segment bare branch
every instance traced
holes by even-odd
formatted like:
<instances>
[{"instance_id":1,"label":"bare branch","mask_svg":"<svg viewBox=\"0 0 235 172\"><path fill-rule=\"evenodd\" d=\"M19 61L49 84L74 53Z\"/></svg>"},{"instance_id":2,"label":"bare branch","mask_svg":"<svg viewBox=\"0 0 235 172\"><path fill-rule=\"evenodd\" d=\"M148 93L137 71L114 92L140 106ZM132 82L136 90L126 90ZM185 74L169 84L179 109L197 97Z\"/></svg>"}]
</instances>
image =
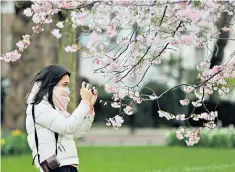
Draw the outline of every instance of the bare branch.
<instances>
[{"instance_id":1,"label":"bare branch","mask_svg":"<svg viewBox=\"0 0 235 172\"><path fill-rule=\"evenodd\" d=\"M165 15L166 13L167 7L169 6L165 6L165 8L161 19L160 22L159 26L161 26L162 23Z\"/></svg>"}]
</instances>

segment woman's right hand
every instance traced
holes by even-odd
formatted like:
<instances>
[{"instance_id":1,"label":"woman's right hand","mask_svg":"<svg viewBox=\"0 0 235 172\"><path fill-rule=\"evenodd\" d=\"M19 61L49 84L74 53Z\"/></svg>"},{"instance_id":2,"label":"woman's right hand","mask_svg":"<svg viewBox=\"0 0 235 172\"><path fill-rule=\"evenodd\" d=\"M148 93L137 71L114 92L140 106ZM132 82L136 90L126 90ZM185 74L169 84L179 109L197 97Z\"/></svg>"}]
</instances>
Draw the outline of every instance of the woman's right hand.
<instances>
[{"instance_id":1,"label":"woman's right hand","mask_svg":"<svg viewBox=\"0 0 235 172\"><path fill-rule=\"evenodd\" d=\"M82 100L86 100L90 102L92 94L91 90L89 88L89 84L86 84L84 81L82 84L81 90L80 88L80 93Z\"/></svg>"}]
</instances>

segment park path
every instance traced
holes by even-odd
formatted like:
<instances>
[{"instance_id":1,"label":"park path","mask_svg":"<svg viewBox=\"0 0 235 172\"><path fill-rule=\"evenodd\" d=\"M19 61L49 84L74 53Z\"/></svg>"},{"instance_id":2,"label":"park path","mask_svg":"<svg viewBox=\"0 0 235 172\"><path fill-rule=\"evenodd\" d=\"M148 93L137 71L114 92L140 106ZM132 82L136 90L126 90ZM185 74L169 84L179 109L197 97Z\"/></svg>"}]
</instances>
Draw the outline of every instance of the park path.
<instances>
[{"instance_id":1,"label":"park path","mask_svg":"<svg viewBox=\"0 0 235 172\"><path fill-rule=\"evenodd\" d=\"M131 146L137 146L158 145L164 145L166 142L166 135L169 130L163 129L136 129L136 130L133 135L131 133L129 129L130 128L124 128L124 127L117 130L113 130L112 128L108 127L92 127L92 128L88 134L82 139L81 138L78 142L78 146L124 146L122 145Z\"/></svg>"}]
</instances>

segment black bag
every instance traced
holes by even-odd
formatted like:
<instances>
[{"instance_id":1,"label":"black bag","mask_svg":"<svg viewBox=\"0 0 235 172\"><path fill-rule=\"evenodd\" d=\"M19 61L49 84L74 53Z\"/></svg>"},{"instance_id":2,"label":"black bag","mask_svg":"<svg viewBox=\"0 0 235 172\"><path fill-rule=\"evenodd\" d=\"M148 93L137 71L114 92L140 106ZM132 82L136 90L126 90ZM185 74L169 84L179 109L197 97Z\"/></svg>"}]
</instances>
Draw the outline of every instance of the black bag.
<instances>
[{"instance_id":1,"label":"black bag","mask_svg":"<svg viewBox=\"0 0 235 172\"><path fill-rule=\"evenodd\" d=\"M58 137L58 133L55 133L56 147L55 154L48 158L42 162L40 163L40 156L38 152L38 136L36 130L35 113L34 114L35 109L34 111L35 107L33 103L32 108L32 114L34 123L35 135L35 141L37 150L37 154L35 155L33 159L33 163L31 164L34 164L34 159L35 161L36 156L38 156L38 163L39 161L40 165L44 172L49 172L47 171L52 170L58 168L60 165L60 163L56 155L57 155L57 147Z\"/></svg>"}]
</instances>

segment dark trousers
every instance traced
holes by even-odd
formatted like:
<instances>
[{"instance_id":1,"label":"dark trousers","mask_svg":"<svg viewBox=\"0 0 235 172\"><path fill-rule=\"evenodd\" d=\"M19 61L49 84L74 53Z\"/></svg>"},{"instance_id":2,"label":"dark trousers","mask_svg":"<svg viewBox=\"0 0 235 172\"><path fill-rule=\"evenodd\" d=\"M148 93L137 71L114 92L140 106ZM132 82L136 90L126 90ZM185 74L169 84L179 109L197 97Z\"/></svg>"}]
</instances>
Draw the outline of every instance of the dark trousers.
<instances>
[{"instance_id":1,"label":"dark trousers","mask_svg":"<svg viewBox=\"0 0 235 172\"><path fill-rule=\"evenodd\" d=\"M73 166L69 165L65 166L63 166L53 170L48 171L50 172L78 172L77 168Z\"/></svg>"}]
</instances>

